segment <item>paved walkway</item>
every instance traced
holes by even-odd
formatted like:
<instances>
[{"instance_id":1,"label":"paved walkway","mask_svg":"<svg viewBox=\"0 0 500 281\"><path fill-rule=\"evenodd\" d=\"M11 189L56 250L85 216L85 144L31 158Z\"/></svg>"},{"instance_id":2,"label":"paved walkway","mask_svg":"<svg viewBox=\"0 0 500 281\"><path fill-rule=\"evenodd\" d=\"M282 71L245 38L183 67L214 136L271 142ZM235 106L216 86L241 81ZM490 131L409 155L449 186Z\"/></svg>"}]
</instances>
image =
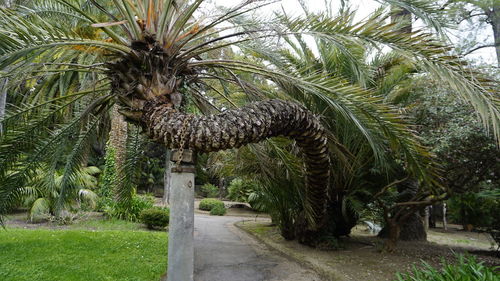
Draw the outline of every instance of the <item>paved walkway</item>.
<instances>
[{"instance_id":1,"label":"paved walkway","mask_svg":"<svg viewBox=\"0 0 500 281\"><path fill-rule=\"evenodd\" d=\"M243 219L236 217L226 217L210 216L195 214L195 281L293 281L319 281L321 280L317 274L312 271L269 250L264 246L260 244L252 237L236 228L233 224Z\"/></svg>"}]
</instances>

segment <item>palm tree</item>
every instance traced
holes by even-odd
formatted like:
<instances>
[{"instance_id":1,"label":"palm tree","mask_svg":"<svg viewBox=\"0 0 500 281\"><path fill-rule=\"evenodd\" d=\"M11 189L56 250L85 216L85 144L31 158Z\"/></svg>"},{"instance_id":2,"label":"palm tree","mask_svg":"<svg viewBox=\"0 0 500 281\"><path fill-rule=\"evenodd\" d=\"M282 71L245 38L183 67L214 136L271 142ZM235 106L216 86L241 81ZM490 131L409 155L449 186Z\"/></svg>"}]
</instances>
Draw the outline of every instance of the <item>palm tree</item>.
<instances>
[{"instance_id":1,"label":"palm tree","mask_svg":"<svg viewBox=\"0 0 500 281\"><path fill-rule=\"evenodd\" d=\"M73 177L83 160L81 154L114 104L118 104L128 121L141 127L148 136L170 148L192 149L198 152L209 152L239 147L275 136L285 136L293 139L302 152L306 169L306 187L303 207L308 229L315 230L322 225L330 176L330 159L327 135L317 116L298 103L282 99L272 99L226 110L214 103L206 95L215 93L232 107L231 99L225 92L213 87L211 81L229 82L250 97L266 97L265 92L247 81L242 81L237 73L253 73L265 80L293 85L296 90L313 94L344 120L359 127L368 124L375 127L362 132L373 132L377 123L383 123L387 133L404 131L399 122L392 124L392 113L382 114L385 109L366 102L375 99L358 87L343 87L343 80L331 79L328 74L312 72L298 75L239 60L214 58L214 53L230 46L259 38L273 38L301 33L315 36L344 50L352 41L381 42L400 51L405 56L419 60L436 74L457 80L465 73L458 63L436 51L444 48L423 34L401 40L389 25L378 31L380 18L371 19L361 26L321 16L294 19L286 30L234 25L236 17L265 5L266 1L248 1L217 13L205 14L199 8L205 1L148 0L113 0L113 8L106 8L96 0L42 0L25 7L0 10L0 68L13 67L9 73L11 89L27 88L37 83L34 75L76 75L85 81L49 100L11 110L5 121L6 133L1 139L0 176L0 213L5 213L18 195L15 187L23 184L47 153L63 138L74 144L73 149L66 159L61 194L75 192L64 184ZM477 107L481 107L485 122L490 122L498 135L499 115L494 103L477 81L472 78L460 83L461 90ZM427 162L419 162L422 157L414 155L412 163L423 171ZM203 114L185 114L190 104L195 104ZM57 118L62 112L71 115L71 120ZM83 99L87 102L78 107L72 106ZM41 86L45 85L49 79L42 79ZM409 155L419 152L407 151ZM20 167L20 162L29 164ZM369 119L373 115L381 118Z\"/></svg>"},{"instance_id":2,"label":"palm tree","mask_svg":"<svg viewBox=\"0 0 500 281\"><path fill-rule=\"evenodd\" d=\"M393 181L397 181L409 175L418 178L423 186L406 200L421 201L431 194L438 198L446 190L432 182L437 178L426 148L420 146L402 114L402 110L394 106L404 98L412 95L412 83L414 76L433 74L433 78L444 84L453 86L462 85L463 92L456 92L458 96L465 94L468 101L474 103L474 96L482 91L480 87L487 87L494 93L494 84L486 80L474 87L475 81L455 67L458 58L448 57L449 62L438 63L443 69L437 70L427 56L408 56L408 50L428 44L434 60L448 56L446 48L436 48L440 43L425 36L418 36L419 32L397 37L397 47L388 52L380 46L395 44L394 35L400 33L400 25L383 22L391 13L377 13L367 20L358 22L354 20L354 13L345 10L338 15L328 14L313 15L306 10L310 21L295 20L285 16L280 17L285 30L309 24L315 28L314 32L322 34L335 34L339 41L330 42L321 37L314 41L306 39L302 33L272 44L263 40L250 42L244 49L248 55L246 59L258 63L259 59L284 73L308 79L317 74L317 83L326 83L323 78L328 76L329 88L335 90L335 95L302 89L283 79L274 81L281 91L268 92L269 97L280 97L294 100L304 105L310 110L322 116L321 121L327 132L330 150L332 180L329 191L329 235L348 234L357 220L345 211L351 208L358 212L374 204L374 197ZM250 146L229 157L225 154L221 158L227 167L217 172L252 178L261 184L261 191L251 199L259 198L279 225L285 238L293 238L300 225L294 226L296 205L292 207L286 203L300 202L300 189L291 176L301 172L294 165L293 145L267 141L268 145ZM346 118L342 111L335 108L339 100L357 94L363 102L353 104L345 103L356 117ZM498 108L492 100L493 114L498 117ZM405 173L397 172L401 163L406 166ZM359 40L368 35L377 39L372 41ZM445 69L454 75L442 75ZM283 186L288 186L287 193L282 193ZM467 94L465 89L471 89L475 89Z\"/></svg>"},{"instance_id":3,"label":"palm tree","mask_svg":"<svg viewBox=\"0 0 500 281\"><path fill-rule=\"evenodd\" d=\"M243 62L204 60L200 58L204 53L224 47L229 43L221 43L223 39L244 37L251 32L237 32L214 39L205 40L214 34L214 28L220 23L251 9L252 1L248 1L218 16L213 17L202 26L191 18L203 1L199 0L189 4L182 1L113 1L117 10L109 12L95 1L91 1L96 8L87 6L88 2L63 0L58 1L45 1L29 8L19 7L18 12L2 9L0 15L4 20L2 35L0 67L4 68L10 65L20 66L11 74L21 76L36 72L66 72L69 65L74 65L78 71L90 70L109 82L103 82L91 85L95 88L109 87L110 93L97 97L77 118L94 116L99 121L99 115L117 101L122 107L122 112L127 118L143 127L147 135L169 147L194 149L199 152L207 152L240 146L274 136L285 135L295 139L304 152L309 173L307 177L309 222L312 228L319 225L324 211L324 201L329 174L329 162L324 131L314 115L295 103L278 100L273 100L252 104L237 110L228 110L218 115L204 116L183 113L182 107L186 102L185 91L197 92L207 68L227 65L242 67ZM82 31L62 28L46 15L55 14L85 22L103 31L91 39L81 36ZM92 14L96 9L110 17L113 22L99 23ZM15 117L6 118L6 128L26 111L20 110ZM82 57L92 57L96 62L90 65L79 63ZM9 174L6 169L2 175L9 182L20 175ZM2 188L3 199L13 194L11 189ZM74 164L82 164L75 151ZM86 143L86 136L81 136L77 142ZM63 109L63 105L49 113ZM81 91L73 95L85 95ZM7 136L2 142L9 142ZM18 150L10 154L22 153Z\"/></svg>"}]
</instances>

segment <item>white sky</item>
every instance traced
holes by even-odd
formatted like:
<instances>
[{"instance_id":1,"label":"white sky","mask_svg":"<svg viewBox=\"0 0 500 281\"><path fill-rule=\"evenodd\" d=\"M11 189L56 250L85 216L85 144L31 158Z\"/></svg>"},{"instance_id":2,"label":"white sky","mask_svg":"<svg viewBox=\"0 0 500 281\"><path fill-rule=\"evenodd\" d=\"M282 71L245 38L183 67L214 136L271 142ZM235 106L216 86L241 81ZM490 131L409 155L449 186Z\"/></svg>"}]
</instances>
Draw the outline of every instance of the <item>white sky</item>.
<instances>
[{"instance_id":1,"label":"white sky","mask_svg":"<svg viewBox=\"0 0 500 281\"><path fill-rule=\"evenodd\" d=\"M281 11L282 7L289 15L298 15L302 13L302 9L298 1L299 0L282 0L277 3L272 4L261 9L258 11L263 15L267 15L271 16L274 11ZM493 41L493 35L490 25L486 29L480 30L478 34L469 33L462 30L452 32L451 41L457 42L462 37L470 38L474 37L481 42ZM349 2L352 8L357 10L357 16L361 18L365 17L381 5L374 0L351 0ZM494 48L485 48L480 50L479 50L468 56L468 58L479 60L483 62L495 65L497 62ZM324 0L303 0L311 11L320 11L326 9L324 2ZM243 0L213 0L216 4L230 7L238 4ZM332 4L334 9L340 6L340 0L334 0ZM460 26L465 29L465 23Z\"/></svg>"}]
</instances>

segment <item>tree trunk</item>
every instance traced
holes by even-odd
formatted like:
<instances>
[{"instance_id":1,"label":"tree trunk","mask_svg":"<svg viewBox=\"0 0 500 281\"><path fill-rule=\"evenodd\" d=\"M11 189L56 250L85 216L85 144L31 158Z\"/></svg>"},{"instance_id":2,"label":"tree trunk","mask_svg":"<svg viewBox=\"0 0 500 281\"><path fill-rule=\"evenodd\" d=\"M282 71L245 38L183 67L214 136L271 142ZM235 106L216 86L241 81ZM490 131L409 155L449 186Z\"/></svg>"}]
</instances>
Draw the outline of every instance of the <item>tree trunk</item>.
<instances>
[{"instance_id":1,"label":"tree trunk","mask_svg":"<svg viewBox=\"0 0 500 281\"><path fill-rule=\"evenodd\" d=\"M115 199L119 200L129 196L128 194L121 194L121 184L123 184L122 180L120 180L124 178L124 168L126 159L127 147L128 127L127 123L122 115L118 112L119 106L115 104L112 109L111 116L111 129L109 135L109 145L114 149L115 157L115 165L116 181L113 185L114 189Z\"/></svg>"},{"instance_id":2,"label":"tree trunk","mask_svg":"<svg viewBox=\"0 0 500 281\"><path fill-rule=\"evenodd\" d=\"M426 241L427 237L425 229L422 218L418 212L414 212L413 214L409 214L406 217L406 214L401 214L400 216L390 219L391 223L397 223L400 231L398 234L398 239L405 241ZM417 179L411 178L403 182L398 185L398 190L399 194L396 202L405 202L410 200L417 194L419 186ZM380 232L378 236L384 238L389 238L391 234L391 231L389 222L386 222L386 226ZM393 215L398 212L399 208L393 211ZM404 221L399 220L401 217L405 217Z\"/></svg>"},{"instance_id":3,"label":"tree trunk","mask_svg":"<svg viewBox=\"0 0 500 281\"><path fill-rule=\"evenodd\" d=\"M8 78L5 78L0 80L0 136L3 132L3 128L2 121L5 115L6 104L7 94L7 90Z\"/></svg>"},{"instance_id":4,"label":"tree trunk","mask_svg":"<svg viewBox=\"0 0 500 281\"><path fill-rule=\"evenodd\" d=\"M170 161L171 157L171 150L167 149L165 161L164 183L164 189L163 202L166 206L170 204L170 182L171 174L172 162Z\"/></svg>"},{"instance_id":5,"label":"tree trunk","mask_svg":"<svg viewBox=\"0 0 500 281\"><path fill-rule=\"evenodd\" d=\"M497 66L499 66L500 68L500 6L494 4L491 13L488 18L492 27L494 36L494 41L497 59Z\"/></svg>"},{"instance_id":6,"label":"tree trunk","mask_svg":"<svg viewBox=\"0 0 500 281\"><path fill-rule=\"evenodd\" d=\"M396 249L397 243L400 238L401 229L399 223L394 219L390 219L385 223L387 223L386 227L388 231L387 232L388 236L384 246L384 250L389 252L393 252Z\"/></svg>"},{"instance_id":7,"label":"tree trunk","mask_svg":"<svg viewBox=\"0 0 500 281\"><path fill-rule=\"evenodd\" d=\"M399 238L404 241L427 241L427 235L425 227L423 223L422 217L417 212L412 214L402 223Z\"/></svg>"},{"instance_id":8,"label":"tree trunk","mask_svg":"<svg viewBox=\"0 0 500 281\"><path fill-rule=\"evenodd\" d=\"M273 100L257 103L253 103L235 110L227 110L217 115L191 115L182 113L165 104L157 103L146 104L143 111L141 120L145 131L155 141L163 143L169 148L178 148L182 145L186 149L191 149L198 152L210 152L233 148L237 148L250 143L256 143L271 137L284 136L294 139L303 152L306 171L305 209L308 216L309 227L313 230L322 225L326 204L329 179L329 157L326 134L318 119L304 107L289 101Z\"/></svg>"}]
</instances>

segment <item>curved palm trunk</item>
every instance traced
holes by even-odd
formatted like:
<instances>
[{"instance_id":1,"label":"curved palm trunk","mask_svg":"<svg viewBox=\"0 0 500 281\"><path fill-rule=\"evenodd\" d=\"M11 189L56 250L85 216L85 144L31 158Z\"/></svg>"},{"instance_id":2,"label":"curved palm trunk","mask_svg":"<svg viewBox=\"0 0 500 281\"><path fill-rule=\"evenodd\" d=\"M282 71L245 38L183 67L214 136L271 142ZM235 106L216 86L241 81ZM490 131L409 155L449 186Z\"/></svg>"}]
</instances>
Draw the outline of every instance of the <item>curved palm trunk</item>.
<instances>
[{"instance_id":1,"label":"curved palm trunk","mask_svg":"<svg viewBox=\"0 0 500 281\"><path fill-rule=\"evenodd\" d=\"M235 110L229 110L217 115L191 115L182 113L165 104L148 104L144 107L142 117L143 128L150 137L156 141L163 143L170 148L179 148L181 144L181 138L185 139L184 148L202 152L210 152L233 148L237 148L250 143L256 143L271 137L282 136L293 138L303 151L306 171L306 201L305 205L306 213L311 215L309 219L309 227L314 230L321 225L324 216L329 178L329 158L326 135L322 126L315 116L305 108L293 102L278 100L270 100L265 102L253 103ZM180 136L182 131L186 131L184 136Z\"/></svg>"}]
</instances>

